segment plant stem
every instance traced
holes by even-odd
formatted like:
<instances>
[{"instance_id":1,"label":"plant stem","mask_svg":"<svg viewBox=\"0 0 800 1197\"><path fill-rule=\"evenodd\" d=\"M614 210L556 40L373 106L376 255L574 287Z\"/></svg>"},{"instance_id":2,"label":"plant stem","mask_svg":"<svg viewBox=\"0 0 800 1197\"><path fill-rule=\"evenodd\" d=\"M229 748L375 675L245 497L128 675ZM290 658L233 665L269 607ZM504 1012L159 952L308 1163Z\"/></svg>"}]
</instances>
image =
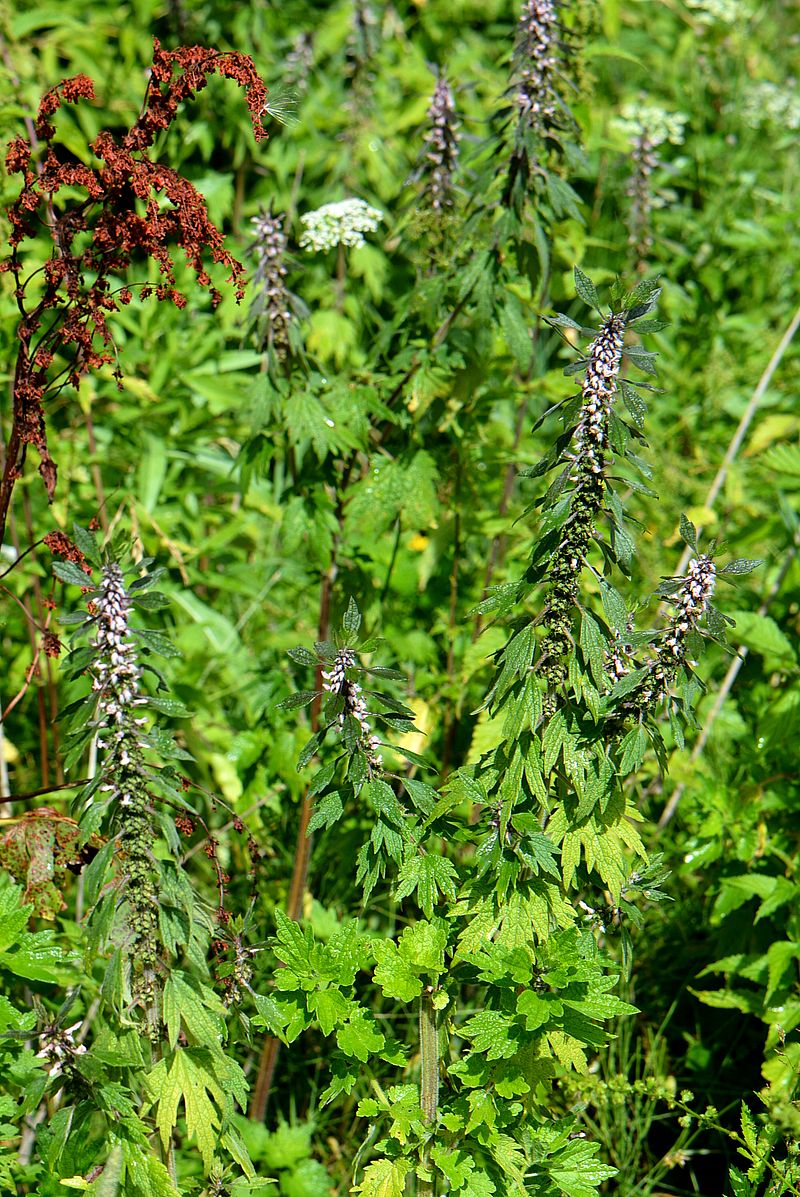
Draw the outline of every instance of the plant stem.
<instances>
[{"instance_id":1,"label":"plant stem","mask_svg":"<svg viewBox=\"0 0 800 1197\"><path fill-rule=\"evenodd\" d=\"M741 418L721 464L703 504L705 509L712 509L727 476L727 472L737 455L751 422L775 372L800 325L800 307L798 307L768 363L759 381ZM676 570L676 577L683 574L694 551L687 545ZM704 528L700 525L697 529L698 536L702 534Z\"/></svg>"},{"instance_id":2,"label":"plant stem","mask_svg":"<svg viewBox=\"0 0 800 1197\"><path fill-rule=\"evenodd\" d=\"M311 850L311 838L308 834L308 827L313 810L313 799L306 794L302 800L293 867L286 912L289 918L296 921L301 917ZM355 463L355 453L348 462L343 474L336 510L338 531L333 543L330 565L322 576L318 625L318 640L323 641L328 639L330 631L330 610L333 586L338 570L337 555L344 518L345 495ZM280 1050L280 1041L276 1038L267 1038L262 1047L258 1071L248 1115L254 1121L263 1122ZM322 699L322 664L318 664L315 685L319 693L311 706L310 719L312 733L318 730Z\"/></svg>"},{"instance_id":3,"label":"plant stem","mask_svg":"<svg viewBox=\"0 0 800 1197\"><path fill-rule=\"evenodd\" d=\"M439 1053L437 1015L431 990L427 988L419 998L419 1029L421 1068L420 1102L424 1120L433 1133L436 1124L438 1111L439 1083ZM435 1197L435 1181L420 1179L418 1187L419 1197ZM423 1149L421 1163L427 1171L430 1167L430 1139Z\"/></svg>"}]
</instances>

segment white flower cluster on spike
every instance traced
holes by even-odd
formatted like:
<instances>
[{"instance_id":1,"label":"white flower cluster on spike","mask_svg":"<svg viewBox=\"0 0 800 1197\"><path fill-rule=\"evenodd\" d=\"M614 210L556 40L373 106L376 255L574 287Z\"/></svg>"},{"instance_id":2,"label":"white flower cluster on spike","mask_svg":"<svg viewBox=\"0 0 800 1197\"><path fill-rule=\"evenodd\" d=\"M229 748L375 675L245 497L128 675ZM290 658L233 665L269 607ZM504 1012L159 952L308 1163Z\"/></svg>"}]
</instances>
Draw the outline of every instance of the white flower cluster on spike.
<instances>
[{"instance_id":1,"label":"white flower cluster on spike","mask_svg":"<svg viewBox=\"0 0 800 1197\"><path fill-rule=\"evenodd\" d=\"M686 636L690 629L700 620L714 592L716 576L716 567L709 556L702 555L690 561L686 576L676 601L677 609L664 640L665 647L674 658L681 659L684 653Z\"/></svg>"},{"instance_id":2,"label":"white flower cluster on spike","mask_svg":"<svg viewBox=\"0 0 800 1197\"><path fill-rule=\"evenodd\" d=\"M148 701L140 693L140 671L136 658L136 647L130 637L128 618L130 603L119 566L114 563L104 566L97 606L95 647L97 651L92 688L97 694L98 735L97 746L108 751L104 769L111 775L116 768L126 768L132 765L131 753L139 746L136 729L148 722L145 717L134 718L135 709ZM130 805L130 795L123 792L120 799L122 806ZM115 785L105 785L104 790L117 790Z\"/></svg>"},{"instance_id":3,"label":"white flower cluster on spike","mask_svg":"<svg viewBox=\"0 0 800 1197\"><path fill-rule=\"evenodd\" d=\"M359 247L365 243L364 233L376 231L383 216L382 212L359 199L349 199L328 204L301 217L304 230L300 238L300 246L310 252L328 251L341 244L348 247Z\"/></svg>"},{"instance_id":4,"label":"white flower cluster on spike","mask_svg":"<svg viewBox=\"0 0 800 1197\"><path fill-rule=\"evenodd\" d=\"M439 77L427 115L431 125L425 137L425 158L432 166L427 192L431 208L436 212L440 212L452 205L452 178L457 164L458 146L457 125L452 91L445 78Z\"/></svg>"},{"instance_id":5,"label":"white flower cluster on spike","mask_svg":"<svg viewBox=\"0 0 800 1197\"><path fill-rule=\"evenodd\" d=\"M522 116L540 130L556 116L557 100L554 85L554 75L557 69L558 19L556 7L552 0L524 0L518 25L515 59L518 67L516 101Z\"/></svg>"},{"instance_id":6,"label":"white flower cluster on spike","mask_svg":"<svg viewBox=\"0 0 800 1197\"><path fill-rule=\"evenodd\" d=\"M80 1020L71 1027L65 1029L53 1027L47 1031L43 1040L41 1050L36 1053L36 1058L43 1059L47 1062L48 1073L51 1080L59 1076L63 1073L65 1065L69 1065L75 1057L85 1054L87 1050L86 1045L75 1042L74 1035L82 1025Z\"/></svg>"},{"instance_id":7,"label":"white flower cluster on spike","mask_svg":"<svg viewBox=\"0 0 800 1197\"><path fill-rule=\"evenodd\" d=\"M382 763L379 753L380 741L372 732L365 700L360 685L347 677L347 670L355 665L356 659L352 650L344 648L339 650L329 671L322 671L323 690L330 693L341 695L344 701L344 706L338 718L339 725L343 728L346 717L351 716L358 722L361 729L361 744L371 771L381 771Z\"/></svg>"},{"instance_id":8,"label":"white flower cluster on spike","mask_svg":"<svg viewBox=\"0 0 800 1197\"><path fill-rule=\"evenodd\" d=\"M690 561L686 576L675 601L677 609L671 620L663 641L652 667L651 677L652 681L643 687L639 695L640 701L646 704L663 696L670 681L685 658L687 633L697 624L704 613L715 589L716 568L708 555L701 555Z\"/></svg>"},{"instance_id":9,"label":"white flower cluster on spike","mask_svg":"<svg viewBox=\"0 0 800 1197\"><path fill-rule=\"evenodd\" d=\"M599 334L588 350L588 362L582 386L583 403L573 441L573 459L577 467L576 482L581 474L595 476L603 473L608 435L607 424L612 402L615 395L622 354L625 324L625 315L620 313L608 316L602 323Z\"/></svg>"}]
</instances>

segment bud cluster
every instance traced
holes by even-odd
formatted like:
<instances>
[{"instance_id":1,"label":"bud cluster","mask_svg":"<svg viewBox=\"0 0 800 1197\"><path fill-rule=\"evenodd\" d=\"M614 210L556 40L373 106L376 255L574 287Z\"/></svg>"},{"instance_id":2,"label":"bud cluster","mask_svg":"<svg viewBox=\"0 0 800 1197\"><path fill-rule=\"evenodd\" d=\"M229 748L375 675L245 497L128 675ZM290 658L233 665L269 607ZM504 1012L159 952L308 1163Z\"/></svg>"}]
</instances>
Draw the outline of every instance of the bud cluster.
<instances>
[{"instance_id":1,"label":"bud cluster","mask_svg":"<svg viewBox=\"0 0 800 1197\"><path fill-rule=\"evenodd\" d=\"M147 700L140 692L141 672L129 626L130 601L119 566L113 563L104 565L94 619L96 630L93 645L95 652L92 687L97 696L96 714L97 746L103 754L100 766L103 782L100 790L108 795L112 810L112 820L117 826L119 881L126 921L126 951L135 974L133 988L135 997L147 1006L152 1003L158 956L158 897L152 848L154 837L152 804L145 780L143 728L148 719L140 713Z\"/></svg>"},{"instance_id":2,"label":"bud cluster","mask_svg":"<svg viewBox=\"0 0 800 1197\"><path fill-rule=\"evenodd\" d=\"M610 676L612 685L628 674L632 667L632 659L630 647L617 641L606 654L605 661L606 669Z\"/></svg>"},{"instance_id":3,"label":"bud cluster","mask_svg":"<svg viewBox=\"0 0 800 1197\"><path fill-rule=\"evenodd\" d=\"M379 752L380 742L378 738L372 731L369 719L369 715L363 693L358 683L348 678L347 671L356 665L355 655L351 649L343 648L338 651L330 670L322 671L323 691L341 696L343 700L343 708L338 717L339 726L343 728L347 718L352 716L360 727L360 746L366 757L370 772L379 772L383 769Z\"/></svg>"},{"instance_id":4,"label":"bud cluster","mask_svg":"<svg viewBox=\"0 0 800 1197\"><path fill-rule=\"evenodd\" d=\"M266 345L280 361L284 361L290 351L290 326L292 319L291 299L285 283L287 272L285 261L288 240L283 230L283 219L270 211L261 213L251 221L255 231L255 240L253 248L257 263L253 282L255 290L254 312L263 322Z\"/></svg>"}]
</instances>

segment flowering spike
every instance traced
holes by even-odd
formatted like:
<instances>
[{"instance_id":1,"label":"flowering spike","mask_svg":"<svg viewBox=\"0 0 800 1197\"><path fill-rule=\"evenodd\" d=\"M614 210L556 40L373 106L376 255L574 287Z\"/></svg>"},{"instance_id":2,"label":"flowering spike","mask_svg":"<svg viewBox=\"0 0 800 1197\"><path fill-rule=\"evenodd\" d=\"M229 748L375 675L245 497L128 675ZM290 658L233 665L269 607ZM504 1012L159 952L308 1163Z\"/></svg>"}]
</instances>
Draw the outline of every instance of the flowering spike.
<instances>
[{"instance_id":1,"label":"flowering spike","mask_svg":"<svg viewBox=\"0 0 800 1197\"><path fill-rule=\"evenodd\" d=\"M95 618L96 631L93 646L97 652L92 687L97 696L96 715L97 746L101 753L102 790L107 796L118 831L119 886L122 892L127 930L126 952L134 972L133 989L135 999L150 1009L155 997L155 977L158 964L158 894L152 850L154 839L152 800L146 784L142 726L146 721L140 710L147 702L140 689L141 672L128 620L131 603L119 565L111 563L103 567Z\"/></svg>"},{"instance_id":2,"label":"flowering spike","mask_svg":"<svg viewBox=\"0 0 800 1197\"><path fill-rule=\"evenodd\" d=\"M645 103L625 104L613 123L617 130L625 135L630 145L631 172L626 185L626 193L629 199L628 230L628 244L633 256L636 269L640 272L645 271L653 241L651 227L652 209L657 206L658 198L652 188L652 176L660 164L657 148L666 142L678 145L683 141L686 118L682 113L668 111L658 106Z\"/></svg>"},{"instance_id":3,"label":"flowering spike","mask_svg":"<svg viewBox=\"0 0 800 1197\"><path fill-rule=\"evenodd\" d=\"M543 674L552 692L565 678L564 658L569 649L572 614L578 595L580 574L602 504L605 487L606 453L610 412L616 390L622 354L626 317L623 312L605 317L596 338L589 348L587 365L581 390L583 400L573 438L570 459L573 463L570 476L574 486L569 519L566 524L561 542L555 552L548 575L550 586L550 613L549 630L542 643L544 662Z\"/></svg>"},{"instance_id":4,"label":"flowering spike","mask_svg":"<svg viewBox=\"0 0 800 1197\"><path fill-rule=\"evenodd\" d=\"M609 315L603 322L598 336L589 348L587 367L581 389L583 402L574 439L578 485L586 485L590 477L601 474L604 467L604 454L608 436L608 419L616 390L621 360L626 319L623 313Z\"/></svg>"},{"instance_id":5,"label":"flowering spike","mask_svg":"<svg viewBox=\"0 0 800 1197\"><path fill-rule=\"evenodd\" d=\"M345 721L349 716L355 719L360 729L360 745L365 755L370 776L382 772L382 762L379 755L380 740L372 731L365 700L360 685L347 677L347 670L355 666L356 660L354 652L347 648L342 648L338 652L329 671L322 670L323 690L329 693L342 696L344 706L338 717L339 727L344 728Z\"/></svg>"},{"instance_id":6,"label":"flowering spike","mask_svg":"<svg viewBox=\"0 0 800 1197\"><path fill-rule=\"evenodd\" d=\"M453 93L444 75L440 75L435 87L431 103L427 113L430 126L425 136L424 163L419 173L424 180L422 195L423 201L436 215L441 215L453 206L453 178L457 166L458 152L458 131Z\"/></svg>"},{"instance_id":7,"label":"flowering spike","mask_svg":"<svg viewBox=\"0 0 800 1197\"><path fill-rule=\"evenodd\" d=\"M558 67L559 23L556 5L550 0L524 0L519 20L513 59L515 69L516 101L521 121L543 134L555 121L559 105L555 84L556 71Z\"/></svg>"},{"instance_id":8,"label":"flowering spike","mask_svg":"<svg viewBox=\"0 0 800 1197\"><path fill-rule=\"evenodd\" d=\"M659 655L663 667L668 670L670 666L676 667L684 661L686 656L686 638L690 630L696 626L705 612L714 592L716 581L716 568L710 556L700 555L689 562L685 579L676 599L676 611L667 630Z\"/></svg>"},{"instance_id":9,"label":"flowering spike","mask_svg":"<svg viewBox=\"0 0 800 1197\"><path fill-rule=\"evenodd\" d=\"M263 327L264 338L268 352L272 352L279 361L284 361L291 352L290 327L293 318L291 298L285 283L287 272L285 262L287 239L283 229L283 218L275 215L271 210L251 219L255 232L253 251L257 261L253 282L256 294L253 308Z\"/></svg>"},{"instance_id":10,"label":"flowering spike","mask_svg":"<svg viewBox=\"0 0 800 1197\"><path fill-rule=\"evenodd\" d=\"M716 586L716 566L708 554L701 554L689 561L686 575L674 599L675 609L647 673L640 684L622 703L620 714L624 717L641 716L654 708L666 695L669 686L687 660L688 640L689 634L696 629L707 610Z\"/></svg>"},{"instance_id":11,"label":"flowering spike","mask_svg":"<svg viewBox=\"0 0 800 1197\"><path fill-rule=\"evenodd\" d=\"M295 92L298 98L304 96L308 89L310 69L313 63L313 44L310 33L301 32L295 39L285 61L284 84L287 89Z\"/></svg>"}]
</instances>

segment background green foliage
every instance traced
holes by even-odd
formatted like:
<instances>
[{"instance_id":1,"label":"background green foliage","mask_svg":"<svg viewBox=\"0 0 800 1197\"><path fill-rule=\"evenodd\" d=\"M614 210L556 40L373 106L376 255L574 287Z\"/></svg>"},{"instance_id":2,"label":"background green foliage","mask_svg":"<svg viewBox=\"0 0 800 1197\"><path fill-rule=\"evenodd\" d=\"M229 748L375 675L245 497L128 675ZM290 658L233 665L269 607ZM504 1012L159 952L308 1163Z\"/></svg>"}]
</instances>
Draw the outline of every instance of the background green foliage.
<instances>
[{"instance_id":1,"label":"background green foliage","mask_svg":"<svg viewBox=\"0 0 800 1197\"><path fill-rule=\"evenodd\" d=\"M377 1136L401 1145L424 1137L414 1079L419 1048L414 1003L446 970L439 908L458 894L461 918L475 896L456 889L456 865L468 872L482 794L465 784L482 755L513 740L504 712L485 705L508 628L476 612L488 585L513 583L526 571L538 532L530 505L542 489L522 478L558 436L543 413L572 393L570 328L563 338L541 318L560 310L581 323L590 319L576 294L573 266L586 271L604 297L616 276L638 281L628 242L629 106L652 105L686 118L681 143L659 145L647 277L661 276L659 315L668 323L646 336L658 356L658 391L647 394L647 458L659 503L626 481L621 485L636 542L627 570L629 604L677 570L680 513L763 566L719 599L732 618L727 647L712 643L702 664L697 729L663 726L666 779L655 751L627 759L625 794L648 852L663 853L669 881L656 874L630 895L634 970L608 995L623 939L611 915L598 936L564 929L547 982L575 1002L596 1001L586 1020L621 1016L612 1044L590 1035L587 1059L558 1057L553 1137L527 1181L528 1192L765 1194L799 1135L797 350L792 344L771 379L711 507L706 497L758 382L798 305L800 99L791 76L800 26L792 3L616 3L566 10L573 48L566 54L575 129L557 174L573 191L500 215L495 205L511 142L502 114L518 11L505 1L329 5L71 1L1 7L0 134L22 134L43 89L84 71L95 79L98 101L58 113L59 140L79 160L99 128L124 129L139 110L153 39L250 53L272 93L269 141L253 145L247 113L234 86L215 78L164 139L161 156L196 183L231 249L254 270L252 218L267 207L286 216L290 291L299 299L295 352L287 368L266 355L251 298L216 308L194 293L187 310L135 301L115 319L122 385L108 367L49 410L51 441L61 472L50 508L31 469L19 485L2 567L51 529L99 522L166 571L159 584L170 604L144 613L180 653L161 663L172 694L192 715L162 723L192 757L191 800L216 842L235 919L214 931L217 875L200 825L174 854L184 856L205 921L196 959L170 979L185 1014L159 1067L195 1070L180 1091L197 1097L176 1113L179 1192L250 1194L270 1177L285 1197L346 1191L354 1176L364 1196L402 1194L408 1168ZM84 984L65 1023L92 1019L105 974L77 962L87 887L55 856L64 909L26 911L17 889L0 889L0 1187L48 1196L86 1174L125 1079L143 1068L137 1036L98 1026L84 1126L43 1104L46 1076L24 1036L55 1018L66 989ZM387 740L411 753L405 794L422 829L450 778L428 853L414 858L393 842L402 821L379 781L368 781L364 802L335 805L331 776L321 782L301 928L285 915L309 773L295 765L314 728L312 708L281 701L314 685L315 654L286 657L298 645L334 639L353 595L369 664L394 667L409 681L372 684L389 696ZM2 729L11 795L61 785L64 728L51 717L73 698L62 663L45 657ZM414 182L437 68L454 88L461 138L455 212L441 229L420 220ZM464 965L457 1037L491 1059L505 1059L515 987L533 984L520 960ZM42 547L3 580L1 704L24 688L43 599L53 588L50 555ZM384 213L380 228L358 249L309 254L299 248L301 215L335 200L358 197ZM245 1076L253 1083L265 1027L287 1044L278 1056L265 1125L233 1112ZM488 1197L461 1155L434 1145L433 1161L450 1188ZM237 944L252 948L252 988L260 997L222 1006ZM109 1155L106 1184L126 1166L131 1193L172 1193L156 1158L139 1182L129 1164ZM228 1127L227 1156L251 1157L256 1173L217 1174L213 1128ZM0 294L2 359L13 368L17 309L5 284ZM67 814L61 792L4 805L8 830L41 801ZM747 649L732 689L716 702L731 650ZM139 1113L169 1129L164 1086ZM497 1116L479 1107L483 1081L470 1091L472 1130ZM81 607L75 588L55 587L58 612ZM604 876L608 907L619 908L622 880ZM494 1009L482 1010L485 983L503 992ZM297 71L298 38L309 38L308 69ZM676 786L681 800L666 826L658 826ZM383 750L400 775L409 757ZM435 777L414 762L414 752L435 764Z\"/></svg>"}]
</instances>

